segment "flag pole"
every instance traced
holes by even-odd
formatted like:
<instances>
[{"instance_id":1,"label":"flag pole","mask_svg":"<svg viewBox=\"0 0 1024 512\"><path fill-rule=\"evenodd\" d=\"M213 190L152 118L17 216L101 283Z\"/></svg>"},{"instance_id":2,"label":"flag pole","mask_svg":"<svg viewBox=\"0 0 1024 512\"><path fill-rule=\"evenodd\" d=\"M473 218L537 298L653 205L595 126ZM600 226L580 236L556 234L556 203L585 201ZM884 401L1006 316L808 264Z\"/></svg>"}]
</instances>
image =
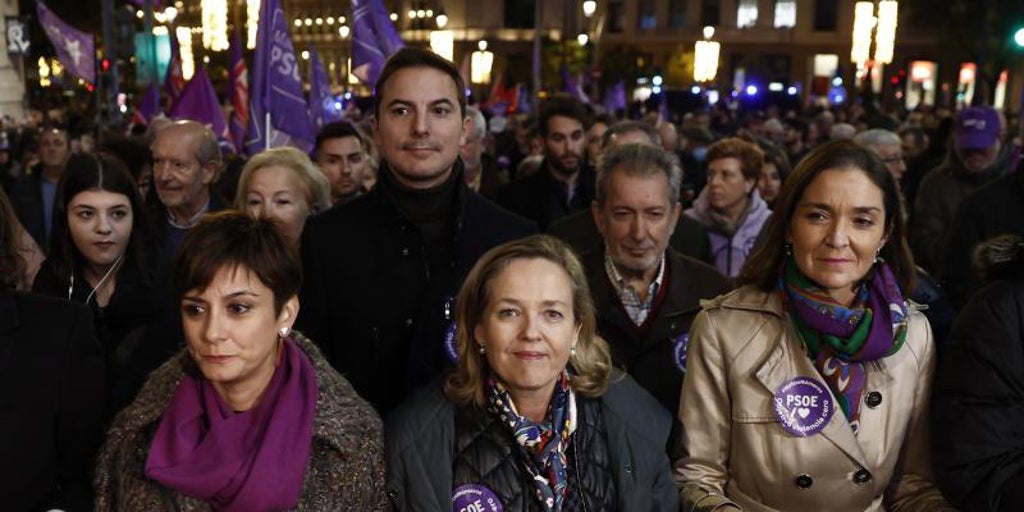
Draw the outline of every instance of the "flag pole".
<instances>
[{"instance_id":1,"label":"flag pole","mask_svg":"<svg viewBox=\"0 0 1024 512\"><path fill-rule=\"evenodd\" d=\"M268 110L264 115L265 119L265 130L264 134L265 146L265 150L270 149L270 131L271 127L270 114Z\"/></svg>"}]
</instances>

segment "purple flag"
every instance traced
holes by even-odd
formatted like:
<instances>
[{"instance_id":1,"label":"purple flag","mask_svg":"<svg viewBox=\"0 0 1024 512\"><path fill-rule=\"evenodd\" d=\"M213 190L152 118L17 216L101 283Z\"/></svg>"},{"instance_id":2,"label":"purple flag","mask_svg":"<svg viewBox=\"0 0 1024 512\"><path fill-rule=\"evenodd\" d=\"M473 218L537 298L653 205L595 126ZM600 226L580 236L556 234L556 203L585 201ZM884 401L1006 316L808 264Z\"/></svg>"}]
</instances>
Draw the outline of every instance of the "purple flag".
<instances>
[{"instance_id":1,"label":"purple flag","mask_svg":"<svg viewBox=\"0 0 1024 512\"><path fill-rule=\"evenodd\" d=\"M341 111L335 107L335 100L332 96L329 81L318 54L314 48L310 48L310 95L309 99L310 113L310 119L315 131L319 131L325 124L336 121L341 120Z\"/></svg>"},{"instance_id":2,"label":"purple flag","mask_svg":"<svg viewBox=\"0 0 1024 512\"><path fill-rule=\"evenodd\" d=\"M219 100L203 66L198 65L195 73L190 81L186 85L177 101L168 113L169 117L176 120L185 119L196 121L210 128L219 140L230 142L230 137Z\"/></svg>"},{"instance_id":3,"label":"purple flag","mask_svg":"<svg viewBox=\"0 0 1024 512\"><path fill-rule=\"evenodd\" d=\"M389 14L380 0L352 0L353 18L353 38L352 73L365 83L372 86L376 81L386 58L404 46L403 42L389 19Z\"/></svg>"},{"instance_id":4,"label":"purple flag","mask_svg":"<svg viewBox=\"0 0 1024 512\"><path fill-rule=\"evenodd\" d=\"M660 95L658 106L658 112L659 120L665 122L671 122L667 96L667 92L663 89Z\"/></svg>"},{"instance_id":5,"label":"purple flag","mask_svg":"<svg viewBox=\"0 0 1024 512\"><path fill-rule=\"evenodd\" d=\"M246 143L246 152L251 155L270 147L293 145L308 153L312 148L315 136L309 121L308 108L299 74L298 65L285 16L278 0L264 0L261 4L260 22L257 34L257 44L255 53L249 128Z\"/></svg>"},{"instance_id":6,"label":"purple flag","mask_svg":"<svg viewBox=\"0 0 1024 512\"><path fill-rule=\"evenodd\" d=\"M586 104L590 104L590 99L584 92L577 79L569 73L567 67L563 66L560 71L561 77L562 78L563 92L567 93L572 97Z\"/></svg>"},{"instance_id":7,"label":"purple flag","mask_svg":"<svg viewBox=\"0 0 1024 512\"><path fill-rule=\"evenodd\" d=\"M160 95L157 86L151 82L147 87L145 93L137 104L133 115L132 122L138 124L148 124L152 118L158 114L160 109Z\"/></svg>"},{"instance_id":8,"label":"purple flag","mask_svg":"<svg viewBox=\"0 0 1024 512\"><path fill-rule=\"evenodd\" d=\"M96 84L95 53L95 43L93 37L90 33L77 30L60 19L41 1L37 1L37 16L42 27L55 48L58 59L69 72L91 84Z\"/></svg>"},{"instance_id":9,"label":"purple flag","mask_svg":"<svg viewBox=\"0 0 1024 512\"><path fill-rule=\"evenodd\" d=\"M517 85L517 93L516 110L517 112L530 113L532 108L530 97L530 92L526 84L521 83Z\"/></svg>"},{"instance_id":10,"label":"purple flag","mask_svg":"<svg viewBox=\"0 0 1024 512\"><path fill-rule=\"evenodd\" d=\"M625 86L623 81L620 81L605 91L605 95L603 101L603 105L607 114L614 116L620 110L625 111L628 107L626 99Z\"/></svg>"}]
</instances>

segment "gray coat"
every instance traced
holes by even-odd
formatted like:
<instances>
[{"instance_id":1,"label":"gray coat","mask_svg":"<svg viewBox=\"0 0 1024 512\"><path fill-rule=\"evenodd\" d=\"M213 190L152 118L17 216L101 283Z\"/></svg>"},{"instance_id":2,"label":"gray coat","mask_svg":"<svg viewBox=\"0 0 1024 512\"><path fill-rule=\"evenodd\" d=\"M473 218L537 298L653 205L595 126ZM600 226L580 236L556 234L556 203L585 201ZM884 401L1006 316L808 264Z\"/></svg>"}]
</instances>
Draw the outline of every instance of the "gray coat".
<instances>
[{"instance_id":1,"label":"gray coat","mask_svg":"<svg viewBox=\"0 0 1024 512\"><path fill-rule=\"evenodd\" d=\"M295 332L292 337L313 363L317 374L318 396L313 429L312 449L297 510L387 510L382 423L376 413L326 361L311 341ZM211 509L207 504L164 487L144 475L144 466L155 431L185 372L194 370L195 366L187 352L183 351L153 372L133 403L120 412L113 421L98 459L94 481L97 511L135 511L148 510L206 511Z\"/></svg>"}]
</instances>

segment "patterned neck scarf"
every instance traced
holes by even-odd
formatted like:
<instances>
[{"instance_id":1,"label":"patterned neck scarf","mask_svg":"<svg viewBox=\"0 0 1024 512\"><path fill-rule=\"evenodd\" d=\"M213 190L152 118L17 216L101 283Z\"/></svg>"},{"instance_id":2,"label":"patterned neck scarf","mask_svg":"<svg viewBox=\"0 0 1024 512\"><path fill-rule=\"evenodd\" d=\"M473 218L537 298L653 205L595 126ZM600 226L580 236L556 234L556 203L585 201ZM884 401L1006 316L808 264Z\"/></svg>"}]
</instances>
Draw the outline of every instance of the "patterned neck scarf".
<instances>
[{"instance_id":1,"label":"patterned neck scarf","mask_svg":"<svg viewBox=\"0 0 1024 512\"><path fill-rule=\"evenodd\" d=\"M895 277L887 264L880 259L860 286L853 307L846 307L835 302L826 292L801 273L790 255L780 268L779 287L783 303L790 314L802 341L817 370L832 391L855 433L858 432L862 398L866 387L866 363L896 353L905 341L908 311Z\"/></svg>"},{"instance_id":2,"label":"patterned neck scarf","mask_svg":"<svg viewBox=\"0 0 1024 512\"><path fill-rule=\"evenodd\" d=\"M538 423L519 415L506 387L492 374L486 379L488 410L495 415L510 429L519 445L529 455L526 467L533 479L536 495L544 508L549 511L561 511L568 493L566 454L570 438L576 427L576 407L574 395L569 387L568 372L563 370L554 390L547 414L544 420Z\"/></svg>"}]
</instances>

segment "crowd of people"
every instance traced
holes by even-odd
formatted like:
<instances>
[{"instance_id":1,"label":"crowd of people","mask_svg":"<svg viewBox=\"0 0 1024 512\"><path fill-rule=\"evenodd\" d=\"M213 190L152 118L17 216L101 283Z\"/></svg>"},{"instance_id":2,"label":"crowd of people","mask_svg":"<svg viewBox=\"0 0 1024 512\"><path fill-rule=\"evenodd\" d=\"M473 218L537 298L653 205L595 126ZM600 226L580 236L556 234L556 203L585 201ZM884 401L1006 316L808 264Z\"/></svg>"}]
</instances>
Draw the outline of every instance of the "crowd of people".
<instances>
[{"instance_id":1,"label":"crowd of people","mask_svg":"<svg viewBox=\"0 0 1024 512\"><path fill-rule=\"evenodd\" d=\"M628 119L558 94L545 99L534 114L494 112L469 104L458 69L432 52L406 47L389 58L377 81L371 111L322 126L310 154L285 146L244 158L226 152L210 129L195 121L158 118L129 132L96 134L34 119L0 139L0 378L9 384L0 399L0 432L6 435L0 500L5 510L392 510L521 511L1024 510L1024 298L1024 170L1012 124L990 107L886 113L870 106L803 111L710 109Z\"/></svg>"}]
</instances>

